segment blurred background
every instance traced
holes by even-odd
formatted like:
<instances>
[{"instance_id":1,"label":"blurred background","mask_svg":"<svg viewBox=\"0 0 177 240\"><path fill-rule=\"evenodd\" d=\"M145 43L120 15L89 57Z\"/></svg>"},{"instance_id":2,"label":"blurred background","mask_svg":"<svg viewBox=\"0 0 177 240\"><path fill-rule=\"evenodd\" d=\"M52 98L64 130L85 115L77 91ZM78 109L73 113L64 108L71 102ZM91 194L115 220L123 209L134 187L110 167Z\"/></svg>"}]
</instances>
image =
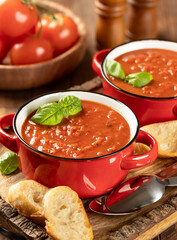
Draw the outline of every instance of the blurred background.
<instances>
[{"instance_id":1,"label":"blurred background","mask_svg":"<svg viewBox=\"0 0 177 240\"><path fill-rule=\"evenodd\" d=\"M153 38L177 42L177 0L98 0L49 0L49 2L54 2L62 5L72 10L75 14L79 16L85 24L87 33L86 38L86 49L85 54L81 62L77 68L67 75L48 84L36 88L32 88L24 90L0 90L0 116L10 113L16 112L19 107L25 102L31 98L47 92L62 90L81 84L96 77L91 67L92 56L100 49L105 48L111 48L118 44L138 39ZM162 239L167 239L170 231L168 231L164 238ZM13 79L14 84L16 84L16 77L14 74ZM0 78L2 82L5 81L1 75L1 70L0 72ZM3 151L2 145L0 145L0 152ZM0 234L0 239L6 240ZM21 74L20 67L17 74ZM71 62L75 60L72 58Z\"/></svg>"}]
</instances>

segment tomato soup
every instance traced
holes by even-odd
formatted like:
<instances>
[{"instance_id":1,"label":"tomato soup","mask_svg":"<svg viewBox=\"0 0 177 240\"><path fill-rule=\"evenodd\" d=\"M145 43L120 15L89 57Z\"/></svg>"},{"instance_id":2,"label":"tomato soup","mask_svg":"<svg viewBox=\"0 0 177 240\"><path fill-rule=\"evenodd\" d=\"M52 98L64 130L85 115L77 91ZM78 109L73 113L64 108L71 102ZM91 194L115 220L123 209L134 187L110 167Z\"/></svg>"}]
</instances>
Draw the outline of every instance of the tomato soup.
<instances>
[{"instance_id":1,"label":"tomato soup","mask_svg":"<svg viewBox=\"0 0 177 240\"><path fill-rule=\"evenodd\" d=\"M74 116L70 116L69 119L65 119L59 124L54 126L50 126L40 125L30 120L32 116L35 112L29 115L23 124L21 132L23 140L26 142L34 148L45 153L61 157L68 158L89 158L101 156L114 152L122 148L129 142L130 138L130 130L129 126L127 122L122 115L115 110L110 107L96 102L81 100L82 104L82 111Z\"/></svg>"},{"instance_id":2,"label":"tomato soup","mask_svg":"<svg viewBox=\"0 0 177 240\"><path fill-rule=\"evenodd\" d=\"M137 50L118 56L115 60L119 62L122 66L124 70L126 75L133 73L141 72L149 72L153 76L153 80L147 85L141 88L135 87L122 80L116 78L108 75L109 80L115 85L124 90L135 94L149 97L158 98L174 97L177 96L177 52L172 51L168 50L158 49L143 49L141 50Z\"/></svg>"}]
</instances>

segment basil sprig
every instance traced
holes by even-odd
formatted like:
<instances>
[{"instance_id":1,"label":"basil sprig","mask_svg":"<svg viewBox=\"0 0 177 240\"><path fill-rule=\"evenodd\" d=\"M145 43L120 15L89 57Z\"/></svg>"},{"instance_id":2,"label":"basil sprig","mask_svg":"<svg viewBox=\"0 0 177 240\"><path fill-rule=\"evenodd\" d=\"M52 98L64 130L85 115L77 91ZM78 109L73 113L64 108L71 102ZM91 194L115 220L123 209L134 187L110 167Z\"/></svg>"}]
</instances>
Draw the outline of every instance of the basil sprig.
<instances>
[{"instance_id":1,"label":"basil sprig","mask_svg":"<svg viewBox=\"0 0 177 240\"><path fill-rule=\"evenodd\" d=\"M16 154L13 152L9 150L5 152L0 158L0 171L3 175L7 175L13 172L19 167L18 164L17 158L17 154Z\"/></svg>"},{"instance_id":2,"label":"basil sprig","mask_svg":"<svg viewBox=\"0 0 177 240\"><path fill-rule=\"evenodd\" d=\"M51 125L51 126L59 124L62 121L63 117L67 118L71 115L74 115L78 113L82 110L81 102L80 99L74 96L69 95L65 97L60 99L58 102L48 103L43 105L39 107L36 113L32 116L31 120L41 125Z\"/></svg>"},{"instance_id":3,"label":"basil sprig","mask_svg":"<svg viewBox=\"0 0 177 240\"><path fill-rule=\"evenodd\" d=\"M107 60L105 64L106 69L108 73L108 74L112 76L123 80L133 86L137 87L141 87L145 86L150 83L153 79L152 75L150 73L146 72L141 72L129 74L130 75L126 76L124 71L120 63L114 60Z\"/></svg>"},{"instance_id":4,"label":"basil sprig","mask_svg":"<svg viewBox=\"0 0 177 240\"><path fill-rule=\"evenodd\" d=\"M125 77L126 77L123 69L120 63L114 60L107 60L106 63L106 68L108 72L110 75L121 79L125 79Z\"/></svg>"}]
</instances>

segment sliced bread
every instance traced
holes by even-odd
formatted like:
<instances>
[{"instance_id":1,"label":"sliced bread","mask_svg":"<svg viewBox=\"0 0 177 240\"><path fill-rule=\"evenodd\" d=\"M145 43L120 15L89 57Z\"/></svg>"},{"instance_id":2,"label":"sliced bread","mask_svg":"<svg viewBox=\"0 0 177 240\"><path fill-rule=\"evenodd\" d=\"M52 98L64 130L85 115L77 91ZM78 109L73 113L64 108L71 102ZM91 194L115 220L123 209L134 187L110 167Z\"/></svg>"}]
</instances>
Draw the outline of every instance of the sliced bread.
<instances>
[{"instance_id":1,"label":"sliced bread","mask_svg":"<svg viewBox=\"0 0 177 240\"><path fill-rule=\"evenodd\" d=\"M58 240L93 240L93 234L91 225L89 223L88 218L81 200L79 198L77 193L70 188L65 186L59 186L61 187L56 187L48 191L45 195L43 201L44 210L44 214L46 218L46 229L48 233Z\"/></svg>"},{"instance_id":2,"label":"sliced bread","mask_svg":"<svg viewBox=\"0 0 177 240\"><path fill-rule=\"evenodd\" d=\"M22 214L27 217L29 218L36 223L44 226L45 220L43 209L43 198L46 193L48 190L48 188L42 185L35 181L31 180L24 180L10 187L8 194L8 200L10 204Z\"/></svg>"}]
</instances>

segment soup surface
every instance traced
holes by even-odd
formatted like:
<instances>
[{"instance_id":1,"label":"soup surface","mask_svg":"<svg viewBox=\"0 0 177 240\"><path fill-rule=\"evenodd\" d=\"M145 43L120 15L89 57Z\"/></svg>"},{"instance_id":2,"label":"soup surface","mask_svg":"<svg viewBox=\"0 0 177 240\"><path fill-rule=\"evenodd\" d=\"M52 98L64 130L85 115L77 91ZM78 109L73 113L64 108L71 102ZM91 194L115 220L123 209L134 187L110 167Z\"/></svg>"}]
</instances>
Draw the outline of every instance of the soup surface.
<instances>
[{"instance_id":1,"label":"soup surface","mask_svg":"<svg viewBox=\"0 0 177 240\"><path fill-rule=\"evenodd\" d=\"M29 115L23 124L21 133L23 140L36 149L45 153L61 157L68 158L88 158L100 156L108 154L120 149L128 143L130 139L130 129L128 124L126 120L117 111L113 109L108 106L98 103L90 101L81 100L82 104L82 111L74 116L70 116L69 119L64 119L60 124L53 126L49 126L41 125L37 124L30 120L30 119L35 112Z\"/></svg>"},{"instance_id":2,"label":"soup surface","mask_svg":"<svg viewBox=\"0 0 177 240\"><path fill-rule=\"evenodd\" d=\"M115 60L119 62L122 66L124 70L126 75L133 73L140 72L149 72L153 76L153 80L147 85L141 88L135 87L122 80L116 78L108 75L109 80L115 85L124 90L138 95L143 95L143 96L159 98L172 97L177 96L177 52L167 50L159 49L145 49L141 50L138 50L127 53L117 57Z\"/></svg>"}]
</instances>

